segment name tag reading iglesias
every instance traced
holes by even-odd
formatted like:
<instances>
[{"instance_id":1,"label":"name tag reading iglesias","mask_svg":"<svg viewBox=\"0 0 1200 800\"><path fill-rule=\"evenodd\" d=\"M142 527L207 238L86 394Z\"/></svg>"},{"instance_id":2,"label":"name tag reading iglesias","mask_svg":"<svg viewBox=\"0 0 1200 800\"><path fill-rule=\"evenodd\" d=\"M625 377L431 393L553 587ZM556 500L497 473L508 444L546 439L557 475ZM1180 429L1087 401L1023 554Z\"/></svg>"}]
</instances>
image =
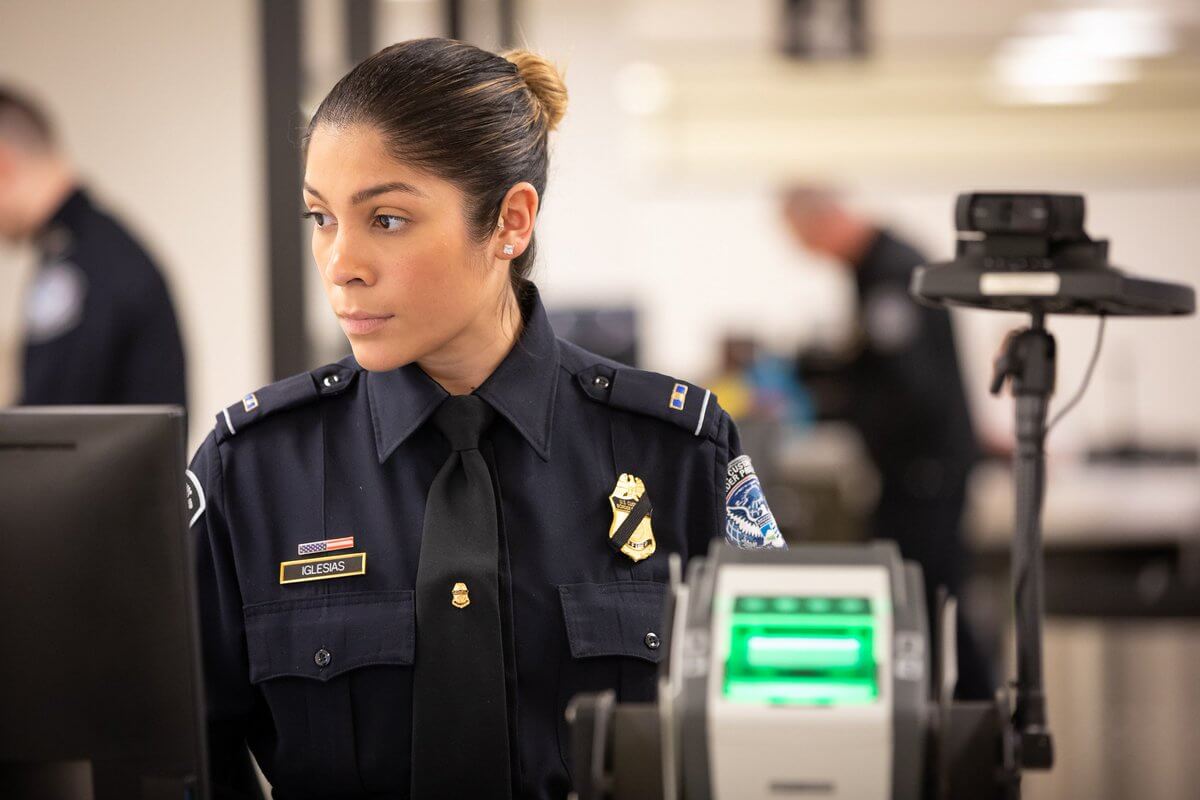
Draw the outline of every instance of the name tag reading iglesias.
<instances>
[{"instance_id":1,"label":"name tag reading iglesias","mask_svg":"<svg viewBox=\"0 0 1200 800\"><path fill-rule=\"evenodd\" d=\"M281 562L279 583L284 584L338 578L365 574L366 552L340 556L332 556Z\"/></svg>"}]
</instances>

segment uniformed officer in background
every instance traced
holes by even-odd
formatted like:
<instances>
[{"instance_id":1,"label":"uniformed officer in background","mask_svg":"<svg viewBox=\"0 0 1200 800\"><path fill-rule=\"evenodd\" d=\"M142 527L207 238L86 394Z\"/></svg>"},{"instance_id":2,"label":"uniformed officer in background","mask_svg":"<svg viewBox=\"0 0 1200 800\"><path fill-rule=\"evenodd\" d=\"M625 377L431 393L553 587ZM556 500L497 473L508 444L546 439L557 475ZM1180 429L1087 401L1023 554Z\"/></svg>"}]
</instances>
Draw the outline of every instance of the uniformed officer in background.
<instances>
[{"instance_id":1,"label":"uniformed officer in background","mask_svg":"<svg viewBox=\"0 0 1200 800\"><path fill-rule=\"evenodd\" d=\"M723 535L741 547L780 547L783 541L733 424L708 391L687 382L622 366L555 337L529 273L534 260L534 226L546 186L549 135L565 112L567 90L552 64L524 50L500 56L449 39L425 39L393 45L359 64L324 98L306 135L304 201L313 220L312 249L329 301L352 345L353 357L254 391L222 411L188 471L217 796L253 794L244 754L248 743L278 798L563 798L570 789L566 703L577 693L613 689L622 701L651 701L668 634L663 622L669 555L698 556ZM619 270L621 219L597 219L590 247L607 248Z\"/></svg>"},{"instance_id":2,"label":"uniformed officer in background","mask_svg":"<svg viewBox=\"0 0 1200 800\"><path fill-rule=\"evenodd\" d=\"M908 291L913 268L927 262L919 252L890 232L845 206L831 189L798 186L784 193L783 208L786 223L800 245L851 270L856 290L857 345L854 354L840 366L821 375L804 373L822 417L846 420L858 430L881 479L880 497L871 521L872 535L897 541L904 556L920 563L926 580L928 607L933 613L938 585L960 598L968 569L968 549L961 529L968 475L977 458L977 445L964 390L949 312L917 304ZM994 680L975 633L960 615L958 627L959 669L958 696L965 699L990 699Z\"/></svg>"},{"instance_id":3,"label":"uniformed officer in background","mask_svg":"<svg viewBox=\"0 0 1200 800\"><path fill-rule=\"evenodd\" d=\"M59 147L45 114L33 103L11 89L0 87L0 236L11 242L33 242L41 261L25 293L20 403L24 405L186 403L184 354L172 304L162 276L152 260L117 220L97 208L81 185L72 164Z\"/></svg>"}]
</instances>

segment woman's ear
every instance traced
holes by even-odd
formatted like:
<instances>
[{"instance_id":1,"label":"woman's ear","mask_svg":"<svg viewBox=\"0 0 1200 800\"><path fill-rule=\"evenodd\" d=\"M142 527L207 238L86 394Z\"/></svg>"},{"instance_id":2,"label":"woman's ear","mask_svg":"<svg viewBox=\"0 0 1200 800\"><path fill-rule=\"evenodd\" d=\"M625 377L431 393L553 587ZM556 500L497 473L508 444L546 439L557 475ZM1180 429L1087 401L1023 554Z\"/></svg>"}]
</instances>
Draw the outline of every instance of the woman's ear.
<instances>
[{"instance_id":1,"label":"woman's ear","mask_svg":"<svg viewBox=\"0 0 1200 800\"><path fill-rule=\"evenodd\" d=\"M503 200L494 238L494 251L493 256L507 261L517 258L525 251L533 234L539 203L538 192L529 182L520 182L510 189Z\"/></svg>"}]
</instances>

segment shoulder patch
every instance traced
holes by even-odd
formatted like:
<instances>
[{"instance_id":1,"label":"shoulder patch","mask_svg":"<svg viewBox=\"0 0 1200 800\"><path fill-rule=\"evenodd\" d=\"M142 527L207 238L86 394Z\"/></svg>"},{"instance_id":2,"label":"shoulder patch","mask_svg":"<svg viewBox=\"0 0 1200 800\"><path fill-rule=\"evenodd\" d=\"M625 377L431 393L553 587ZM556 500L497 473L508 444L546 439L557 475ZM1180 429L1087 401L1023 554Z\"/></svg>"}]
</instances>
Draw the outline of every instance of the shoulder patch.
<instances>
[{"instance_id":1,"label":"shoulder patch","mask_svg":"<svg viewBox=\"0 0 1200 800\"><path fill-rule=\"evenodd\" d=\"M357 368L341 363L334 363L306 373L301 373L269 385L246 395L240 400L222 410L217 416L215 432L218 443L227 440L271 414L305 405L323 397L340 394L350 387L359 372Z\"/></svg>"},{"instance_id":2,"label":"shoulder patch","mask_svg":"<svg viewBox=\"0 0 1200 800\"><path fill-rule=\"evenodd\" d=\"M576 376L585 393L592 399L620 409L654 417L682 428L699 437L715 438L719 417L715 396L707 389L662 374L625 367L613 367L603 363L581 370Z\"/></svg>"},{"instance_id":3,"label":"shoulder patch","mask_svg":"<svg viewBox=\"0 0 1200 800\"><path fill-rule=\"evenodd\" d=\"M189 469L185 471L185 496L187 511L189 518L189 527L193 527L206 510L206 502L203 488L194 472Z\"/></svg>"},{"instance_id":4,"label":"shoulder patch","mask_svg":"<svg viewBox=\"0 0 1200 800\"><path fill-rule=\"evenodd\" d=\"M42 344L56 339L77 328L83 319L88 289L88 281L82 270L76 265L68 261L59 261L40 267L27 291L24 307L25 339L32 344Z\"/></svg>"},{"instance_id":5,"label":"shoulder patch","mask_svg":"<svg viewBox=\"0 0 1200 800\"><path fill-rule=\"evenodd\" d=\"M919 331L920 319L917 304L906 291L892 288L880 288L869 293L866 299L863 317L865 330L871 346L882 353L894 353L909 347Z\"/></svg>"},{"instance_id":6,"label":"shoulder patch","mask_svg":"<svg viewBox=\"0 0 1200 800\"><path fill-rule=\"evenodd\" d=\"M761 485L749 457L742 454L728 463L725 486L726 508L726 539L733 545L740 548L784 547L785 543L763 493Z\"/></svg>"}]
</instances>

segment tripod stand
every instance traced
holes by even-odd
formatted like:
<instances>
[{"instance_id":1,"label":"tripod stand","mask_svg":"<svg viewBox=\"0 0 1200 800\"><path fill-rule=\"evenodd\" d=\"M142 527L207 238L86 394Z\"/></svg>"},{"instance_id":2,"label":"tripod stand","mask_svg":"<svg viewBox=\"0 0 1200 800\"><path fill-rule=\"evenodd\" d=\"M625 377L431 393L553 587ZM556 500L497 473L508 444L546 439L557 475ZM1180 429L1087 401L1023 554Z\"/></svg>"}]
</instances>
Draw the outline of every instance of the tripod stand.
<instances>
[{"instance_id":1,"label":"tripod stand","mask_svg":"<svg viewBox=\"0 0 1200 800\"><path fill-rule=\"evenodd\" d=\"M1056 378L1056 342L1044 326L1044 313L1033 311L1031 327L1009 334L1002 355L996 360L991 390L996 395L1010 379L1015 402L1017 448L1014 464L1015 502L1016 508L1014 537L1012 541L1011 574L1016 635L1017 679L1013 688L1015 704L1005 749L1011 752L1017 768L1049 769L1053 762L1052 738L1047 726L1043 680L1042 629L1044 598L1041 518L1045 485L1045 446L1047 413Z\"/></svg>"}]
</instances>

